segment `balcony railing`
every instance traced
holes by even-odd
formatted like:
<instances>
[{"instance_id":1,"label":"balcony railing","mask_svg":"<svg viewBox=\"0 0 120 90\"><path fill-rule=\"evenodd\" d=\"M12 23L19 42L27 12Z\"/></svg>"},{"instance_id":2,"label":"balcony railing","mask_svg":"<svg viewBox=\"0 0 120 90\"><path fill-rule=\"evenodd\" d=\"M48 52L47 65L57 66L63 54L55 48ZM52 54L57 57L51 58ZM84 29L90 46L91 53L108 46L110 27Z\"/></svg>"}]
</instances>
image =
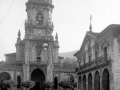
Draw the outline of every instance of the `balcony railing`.
<instances>
[{"instance_id":1,"label":"balcony railing","mask_svg":"<svg viewBox=\"0 0 120 90\"><path fill-rule=\"evenodd\" d=\"M29 61L29 65L30 64L34 65L33 64L37 65L41 65L42 64L47 65L49 63L41 61L40 62L38 61Z\"/></svg>"},{"instance_id":2,"label":"balcony railing","mask_svg":"<svg viewBox=\"0 0 120 90\"><path fill-rule=\"evenodd\" d=\"M83 65L76 68L76 72L84 70L89 68L93 68L92 67L100 65L109 61L111 61L111 59L110 55L105 55L101 56L95 59L90 61L91 62L86 63Z\"/></svg>"}]
</instances>

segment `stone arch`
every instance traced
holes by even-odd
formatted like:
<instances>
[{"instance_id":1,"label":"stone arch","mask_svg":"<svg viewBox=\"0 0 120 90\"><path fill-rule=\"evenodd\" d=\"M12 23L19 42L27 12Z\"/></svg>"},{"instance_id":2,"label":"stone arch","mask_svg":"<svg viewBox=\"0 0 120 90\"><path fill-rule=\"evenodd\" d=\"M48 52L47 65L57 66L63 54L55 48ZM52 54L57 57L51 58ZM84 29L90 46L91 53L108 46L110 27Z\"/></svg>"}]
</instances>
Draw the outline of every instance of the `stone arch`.
<instances>
[{"instance_id":1,"label":"stone arch","mask_svg":"<svg viewBox=\"0 0 120 90\"><path fill-rule=\"evenodd\" d=\"M31 74L31 80L35 82L36 83L32 90L45 90L45 89L42 85L44 81L45 83L45 75L43 71L40 69L38 68L34 70Z\"/></svg>"},{"instance_id":2,"label":"stone arch","mask_svg":"<svg viewBox=\"0 0 120 90\"><path fill-rule=\"evenodd\" d=\"M1 84L3 82L3 80L10 80L11 78L10 74L7 72L1 72L0 75ZM7 88L3 88L3 86L1 85L1 90L7 90Z\"/></svg>"},{"instance_id":3,"label":"stone arch","mask_svg":"<svg viewBox=\"0 0 120 90\"><path fill-rule=\"evenodd\" d=\"M39 81L38 82L42 80L45 81L45 75L43 71L40 69L38 68L34 70L31 74L31 80L35 81L35 82Z\"/></svg>"},{"instance_id":4,"label":"stone arch","mask_svg":"<svg viewBox=\"0 0 120 90\"><path fill-rule=\"evenodd\" d=\"M57 75L54 79L54 89L58 89L58 80Z\"/></svg>"},{"instance_id":5,"label":"stone arch","mask_svg":"<svg viewBox=\"0 0 120 90\"><path fill-rule=\"evenodd\" d=\"M46 78L47 74L47 67L43 68L39 67L36 68L36 66L32 66L31 68L30 66L30 76L35 69L38 69L42 70L45 75Z\"/></svg>"},{"instance_id":6,"label":"stone arch","mask_svg":"<svg viewBox=\"0 0 120 90\"><path fill-rule=\"evenodd\" d=\"M0 75L0 80L10 80L11 79L11 75L7 72L1 72Z\"/></svg>"},{"instance_id":7,"label":"stone arch","mask_svg":"<svg viewBox=\"0 0 120 90\"><path fill-rule=\"evenodd\" d=\"M96 71L94 77L94 90L100 90L100 75L98 71Z\"/></svg>"},{"instance_id":8,"label":"stone arch","mask_svg":"<svg viewBox=\"0 0 120 90\"><path fill-rule=\"evenodd\" d=\"M88 78L88 90L92 90L92 75L93 74L89 73Z\"/></svg>"},{"instance_id":9,"label":"stone arch","mask_svg":"<svg viewBox=\"0 0 120 90\"><path fill-rule=\"evenodd\" d=\"M109 82L110 84L109 79L109 72L107 68L105 68L103 72L102 79L102 86L103 90L109 90Z\"/></svg>"},{"instance_id":10,"label":"stone arch","mask_svg":"<svg viewBox=\"0 0 120 90\"><path fill-rule=\"evenodd\" d=\"M79 76L78 83L78 89L81 90L82 88L81 89L82 85L82 80L81 76Z\"/></svg>"},{"instance_id":11,"label":"stone arch","mask_svg":"<svg viewBox=\"0 0 120 90\"><path fill-rule=\"evenodd\" d=\"M83 90L86 90L86 75L84 75L83 78Z\"/></svg>"},{"instance_id":12,"label":"stone arch","mask_svg":"<svg viewBox=\"0 0 120 90\"><path fill-rule=\"evenodd\" d=\"M21 76L19 74L17 77L17 88L21 88Z\"/></svg>"}]
</instances>

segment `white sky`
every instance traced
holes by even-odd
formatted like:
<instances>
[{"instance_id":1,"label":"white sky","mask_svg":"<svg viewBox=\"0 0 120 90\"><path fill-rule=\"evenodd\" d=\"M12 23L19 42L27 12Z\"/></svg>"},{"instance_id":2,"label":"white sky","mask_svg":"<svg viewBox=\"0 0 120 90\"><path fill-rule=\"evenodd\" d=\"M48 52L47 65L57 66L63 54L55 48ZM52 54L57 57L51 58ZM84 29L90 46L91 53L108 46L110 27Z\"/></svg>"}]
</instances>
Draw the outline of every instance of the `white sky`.
<instances>
[{"instance_id":1,"label":"white sky","mask_svg":"<svg viewBox=\"0 0 120 90\"><path fill-rule=\"evenodd\" d=\"M53 5L55 6L53 10L53 14L52 14L54 25L54 32L53 34L54 36L57 31L59 37L59 41L60 47L59 52L66 52L75 50L79 50L80 47L86 32L87 31L89 31L90 17L91 14L93 16L92 21L93 31L96 32L100 32L106 27L110 24L120 24L120 0L53 0ZM16 51L15 46L16 41L17 37L18 30L20 29L22 34L22 39L24 36L24 23L27 14L25 10L26 9L25 2L27 2L27 0L0 0L0 59L3 60L4 60L4 54L7 53L12 53ZM10 9L11 4L12 6ZM7 12L7 16L6 14Z\"/></svg>"}]
</instances>

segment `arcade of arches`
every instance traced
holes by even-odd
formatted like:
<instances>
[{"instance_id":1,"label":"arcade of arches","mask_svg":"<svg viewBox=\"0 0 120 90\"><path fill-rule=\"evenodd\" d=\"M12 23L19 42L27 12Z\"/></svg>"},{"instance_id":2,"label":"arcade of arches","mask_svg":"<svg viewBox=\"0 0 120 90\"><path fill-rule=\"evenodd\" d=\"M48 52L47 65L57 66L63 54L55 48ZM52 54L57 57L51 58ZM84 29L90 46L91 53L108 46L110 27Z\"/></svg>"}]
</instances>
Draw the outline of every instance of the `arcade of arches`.
<instances>
[{"instance_id":1,"label":"arcade of arches","mask_svg":"<svg viewBox=\"0 0 120 90\"><path fill-rule=\"evenodd\" d=\"M103 70L102 74L99 73L101 72L95 71L94 76L92 73L88 73L88 75L84 74L83 76L79 76L78 83L78 90L110 90L109 87L110 89L109 84L110 84L109 79L109 71L107 68Z\"/></svg>"}]
</instances>

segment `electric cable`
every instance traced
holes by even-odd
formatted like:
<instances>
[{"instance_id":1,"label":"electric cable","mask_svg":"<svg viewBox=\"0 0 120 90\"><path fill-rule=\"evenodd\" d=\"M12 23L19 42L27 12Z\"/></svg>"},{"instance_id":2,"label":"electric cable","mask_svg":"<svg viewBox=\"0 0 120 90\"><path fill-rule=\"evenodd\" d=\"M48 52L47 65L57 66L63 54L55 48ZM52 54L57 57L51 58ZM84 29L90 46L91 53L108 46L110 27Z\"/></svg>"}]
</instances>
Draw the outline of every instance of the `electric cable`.
<instances>
[{"instance_id":1,"label":"electric cable","mask_svg":"<svg viewBox=\"0 0 120 90\"><path fill-rule=\"evenodd\" d=\"M1 24L5 18L12 7L15 1L16 0L14 0L9 8L7 12L1 21L0 24L1 26Z\"/></svg>"}]
</instances>

